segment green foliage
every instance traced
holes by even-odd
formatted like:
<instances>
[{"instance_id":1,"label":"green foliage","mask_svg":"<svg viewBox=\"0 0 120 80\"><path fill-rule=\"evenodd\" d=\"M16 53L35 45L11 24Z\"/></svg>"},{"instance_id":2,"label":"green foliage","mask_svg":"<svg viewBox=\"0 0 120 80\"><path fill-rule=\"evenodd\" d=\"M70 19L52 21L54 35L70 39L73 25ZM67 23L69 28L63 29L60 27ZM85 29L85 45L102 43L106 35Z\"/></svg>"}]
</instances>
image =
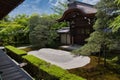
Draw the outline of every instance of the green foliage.
<instances>
[{"instance_id":1,"label":"green foliage","mask_svg":"<svg viewBox=\"0 0 120 80\"><path fill-rule=\"evenodd\" d=\"M120 28L120 0L115 0L116 5L117 3L118 9L115 11L114 11L116 15L115 14L115 18L112 20L111 21L110 28L112 28L112 30L115 34L115 32L119 32Z\"/></svg>"},{"instance_id":2,"label":"green foliage","mask_svg":"<svg viewBox=\"0 0 120 80\"><path fill-rule=\"evenodd\" d=\"M8 34L7 33L11 35L12 34L17 34L19 30L20 31L22 28L23 30L23 26L20 25L15 23L9 23L9 25L5 27L8 27L3 29L0 31L0 34L4 33ZM12 25L12 26L11 27L11 25Z\"/></svg>"},{"instance_id":3,"label":"green foliage","mask_svg":"<svg viewBox=\"0 0 120 80\"><path fill-rule=\"evenodd\" d=\"M115 0L115 2L119 5L120 4L120 0Z\"/></svg>"},{"instance_id":4,"label":"green foliage","mask_svg":"<svg viewBox=\"0 0 120 80\"><path fill-rule=\"evenodd\" d=\"M110 69L115 72L119 74L120 74L120 65L112 62L109 62L108 66L107 64L108 69Z\"/></svg>"},{"instance_id":5,"label":"green foliage","mask_svg":"<svg viewBox=\"0 0 120 80\"><path fill-rule=\"evenodd\" d=\"M113 58L111 62L116 63L120 60L119 56L117 56Z\"/></svg>"},{"instance_id":6,"label":"green foliage","mask_svg":"<svg viewBox=\"0 0 120 80\"><path fill-rule=\"evenodd\" d=\"M10 16L9 15L5 16L2 20L2 21L9 22L10 22L10 18L9 20Z\"/></svg>"},{"instance_id":7,"label":"green foliage","mask_svg":"<svg viewBox=\"0 0 120 80\"><path fill-rule=\"evenodd\" d=\"M2 45L12 44L13 45L17 45L25 43L29 43L28 32L29 34L28 23L28 16L24 15L19 15L14 18L9 18L8 16L8 19L2 20L0 22L0 39L3 40L4 44Z\"/></svg>"},{"instance_id":8,"label":"green foliage","mask_svg":"<svg viewBox=\"0 0 120 80\"><path fill-rule=\"evenodd\" d=\"M13 17L13 21L17 23L27 27L28 25L29 16L28 16L24 14L20 15L17 15L14 19Z\"/></svg>"},{"instance_id":9,"label":"green foliage","mask_svg":"<svg viewBox=\"0 0 120 80\"><path fill-rule=\"evenodd\" d=\"M113 32L115 32L119 31L120 27L120 16L119 16L118 17L117 16L111 24L110 23L110 27L111 27Z\"/></svg>"},{"instance_id":10,"label":"green foliage","mask_svg":"<svg viewBox=\"0 0 120 80\"><path fill-rule=\"evenodd\" d=\"M28 56L23 56L23 57L28 63L28 67L30 62L32 66L33 65L37 67L34 69L38 69L35 71L38 71L33 73L37 73L34 75L38 77L35 79L41 79L41 78L37 76L39 75L45 75L40 77L42 77L42 79L49 80L47 79L52 80L86 80L82 78L74 75L75 74L71 74L67 71L61 68L54 65L51 65L51 64L44 61L38 58L31 55L26 55ZM33 69L32 70L33 72Z\"/></svg>"},{"instance_id":11,"label":"green foliage","mask_svg":"<svg viewBox=\"0 0 120 80\"><path fill-rule=\"evenodd\" d=\"M50 47L56 47L57 43L58 43L57 40L58 35L57 33L57 29L58 29L64 25L66 24L62 23L57 23L56 20L57 20L59 16L54 14L52 15L40 15L42 16L35 14L31 16L29 20L30 36L29 34L30 42L31 42L33 46L40 47L40 48L43 47L47 47L45 46Z\"/></svg>"},{"instance_id":12,"label":"green foliage","mask_svg":"<svg viewBox=\"0 0 120 80\"><path fill-rule=\"evenodd\" d=\"M49 30L46 26L42 25L38 25L37 28L36 26L32 32L30 32L30 40L32 44L36 47L46 47L44 46L48 43L49 35Z\"/></svg>"},{"instance_id":13,"label":"green foliage","mask_svg":"<svg viewBox=\"0 0 120 80\"><path fill-rule=\"evenodd\" d=\"M26 55L28 53L24 51L16 48L12 46L5 46L6 49L14 53L15 54L22 56L22 55Z\"/></svg>"},{"instance_id":14,"label":"green foliage","mask_svg":"<svg viewBox=\"0 0 120 80\"><path fill-rule=\"evenodd\" d=\"M31 32L37 25L38 25L40 21L38 20L40 20L40 16L36 14L34 14L30 17L29 22L29 26Z\"/></svg>"},{"instance_id":15,"label":"green foliage","mask_svg":"<svg viewBox=\"0 0 120 80\"><path fill-rule=\"evenodd\" d=\"M42 17L41 17L38 15L35 15L31 16L31 17L29 21L30 35L29 34L31 44L36 47L45 47L46 43L47 44L49 37L49 29L50 25L49 27L50 24L48 20L49 19L46 19Z\"/></svg>"},{"instance_id":16,"label":"green foliage","mask_svg":"<svg viewBox=\"0 0 120 80\"><path fill-rule=\"evenodd\" d=\"M76 53L86 54L84 55L89 54L91 54L93 52L99 52L100 50L101 45L106 45L108 49L109 50L114 49L118 46L116 44L120 43L119 42L115 37L116 34L114 34L112 33L109 25L114 18L113 12L119 9L119 7L116 3L112 3L115 1L113 0L101 0L101 1L97 3L96 7L97 9L97 13L96 15L97 19L93 27L95 31L91 34L89 38L85 40L88 42L88 43L84 45L81 49L77 50L78 52Z\"/></svg>"},{"instance_id":17,"label":"green foliage","mask_svg":"<svg viewBox=\"0 0 120 80\"><path fill-rule=\"evenodd\" d=\"M2 46L3 45L11 45L16 46L27 45L31 43L33 46L42 47L57 47L58 45L58 41L57 36L58 38L57 30L64 26L66 26L66 23L57 23L57 21L55 20L59 19L60 15L53 14L51 15L41 14L43 15L34 14L29 17L28 15L22 14L23 15L18 15L13 18L8 16L9 17L6 17L2 20L0 22L0 40L4 41L3 42Z\"/></svg>"}]
</instances>

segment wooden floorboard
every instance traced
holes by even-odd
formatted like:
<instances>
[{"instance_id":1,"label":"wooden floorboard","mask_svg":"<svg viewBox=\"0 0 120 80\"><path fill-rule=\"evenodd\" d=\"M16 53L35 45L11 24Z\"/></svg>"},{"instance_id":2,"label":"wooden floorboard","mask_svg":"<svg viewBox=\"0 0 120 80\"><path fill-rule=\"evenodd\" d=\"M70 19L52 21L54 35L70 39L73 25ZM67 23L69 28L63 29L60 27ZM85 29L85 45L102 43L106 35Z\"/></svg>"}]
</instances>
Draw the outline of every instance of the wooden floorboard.
<instances>
[{"instance_id":1,"label":"wooden floorboard","mask_svg":"<svg viewBox=\"0 0 120 80\"><path fill-rule=\"evenodd\" d=\"M11 74L9 73L15 73L19 70L16 69L14 70L10 70L6 72L5 72L1 75L4 76Z\"/></svg>"},{"instance_id":2,"label":"wooden floorboard","mask_svg":"<svg viewBox=\"0 0 120 80\"><path fill-rule=\"evenodd\" d=\"M0 70L3 69L10 67L11 67L13 66L9 64L5 64L7 65L0 66Z\"/></svg>"},{"instance_id":3,"label":"wooden floorboard","mask_svg":"<svg viewBox=\"0 0 120 80\"><path fill-rule=\"evenodd\" d=\"M0 71L4 72L1 74L3 75L1 75L3 80L32 80L32 78L27 74L18 66L14 63L10 57L8 57L6 53L1 50L0 51Z\"/></svg>"}]
</instances>

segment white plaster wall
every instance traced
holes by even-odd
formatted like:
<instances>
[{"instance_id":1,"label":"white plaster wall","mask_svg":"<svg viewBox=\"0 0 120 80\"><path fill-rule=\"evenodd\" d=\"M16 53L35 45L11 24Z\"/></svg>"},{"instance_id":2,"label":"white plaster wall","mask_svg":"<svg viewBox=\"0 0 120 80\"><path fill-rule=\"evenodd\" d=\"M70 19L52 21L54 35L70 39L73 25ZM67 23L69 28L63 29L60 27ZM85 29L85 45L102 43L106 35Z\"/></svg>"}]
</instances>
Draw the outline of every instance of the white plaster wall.
<instances>
[{"instance_id":1,"label":"white plaster wall","mask_svg":"<svg viewBox=\"0 0 120 80\"><path fill-rule=\"evenodd\" d=\"M67 41L67 44L70 44L70 35L68 34L61 34L61 42L62 44L66 44ZM66 40L66 38L67 38L67 39Z\"/></svg>"}]
</instances>

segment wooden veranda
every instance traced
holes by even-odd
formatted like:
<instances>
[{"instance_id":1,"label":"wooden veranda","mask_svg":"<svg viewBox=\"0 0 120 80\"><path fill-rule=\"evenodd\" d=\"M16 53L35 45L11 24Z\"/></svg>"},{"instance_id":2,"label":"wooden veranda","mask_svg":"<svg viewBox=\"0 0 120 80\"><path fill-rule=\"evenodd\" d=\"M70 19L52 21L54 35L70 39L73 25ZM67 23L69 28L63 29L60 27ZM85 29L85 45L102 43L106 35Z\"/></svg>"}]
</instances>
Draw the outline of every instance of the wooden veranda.
<instances>
[{"instance_id":1,"label":"wooden veranda","mask_svg":"<svg viewBox=\"0 0 120 80\"><path fill-rule=\"evenodd\" d=\"M32 80L32 78L25 72L17 65L16 65L14 61L12 61L12 59L7 55L6 54L4 51L0 50L0 70L1 74L0 75L2 78L2 80Z\"/></svg>"}]
</instances>

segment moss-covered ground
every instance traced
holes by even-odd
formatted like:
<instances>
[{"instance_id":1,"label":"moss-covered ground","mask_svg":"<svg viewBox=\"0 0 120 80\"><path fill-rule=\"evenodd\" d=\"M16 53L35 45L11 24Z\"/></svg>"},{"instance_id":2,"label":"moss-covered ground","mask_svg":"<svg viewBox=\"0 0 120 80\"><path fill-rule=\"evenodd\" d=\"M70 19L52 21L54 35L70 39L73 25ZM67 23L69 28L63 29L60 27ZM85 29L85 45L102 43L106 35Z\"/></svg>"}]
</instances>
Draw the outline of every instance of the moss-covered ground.
<instances>
[{"instance_id":1,"label":"moss-covered ground","mask_svg":"<svg viewBox=\"0 0 120 80\"><path fill-rule=\"evenodd\" d=\"M83 67L74 69L68 70L70 73L74 73L75 74L83 77L87 79L88 80L120 80L120 74L115 71L113 70L115 69L112 69L108 68L113 66L109 66L107 62L107 64L105 68L104 63L102 59L99 65L98 62L98 57L94 56L90 56L91 60L91 62L87 65Z\"/></svg>"},{"instance_id":2,"label":"moss-covered ground","mask_svg":"<svg viewBox=\"0 0 120 80\"><path fill-rule=\"evenodd\" d=\"M107 63L106 67L104 66L103 57L101 59L100 64L98 64L98 57L96 56L90 56L91 60L91 62L87 65L83 67L74 69L68 70L69 72L77 75L87 79L88 80L120 80L120 73L118 69L120 68L116 69L118 68L115 69L115 66L113 69L113 66L109 65L109 62ZM107 61L111 61L110 62L110 64L114 64L120 56L120 55L118 52L117 54L115 53L113 54L112 52L111 54L107 54ZM25 48L24 50L28 52L29 51L34 50L31 48ZM120 65L118 62L117 65L118 66L120 67ZM117 71L119 72L116 72Z\"/></svg>"}]
</instances>

